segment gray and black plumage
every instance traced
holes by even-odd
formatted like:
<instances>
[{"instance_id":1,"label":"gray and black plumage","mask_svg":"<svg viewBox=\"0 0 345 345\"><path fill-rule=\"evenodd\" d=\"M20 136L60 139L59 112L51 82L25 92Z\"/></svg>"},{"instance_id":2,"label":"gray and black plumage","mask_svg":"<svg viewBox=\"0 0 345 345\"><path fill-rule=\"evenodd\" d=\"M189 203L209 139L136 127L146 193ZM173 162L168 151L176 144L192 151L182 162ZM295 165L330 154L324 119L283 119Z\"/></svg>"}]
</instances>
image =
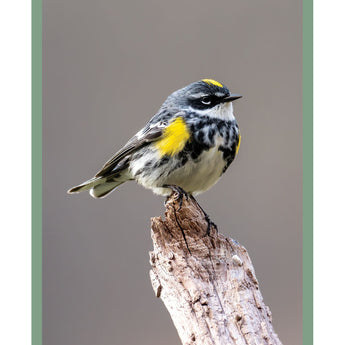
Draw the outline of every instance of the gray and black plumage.
<instances>
[{"instance_id":1,"label":"gray and black plumage","mask_svg":"<svg viewBox=\"0 0 345 345\"><path fill-rule=\"evenodd\" d=\"M93 178L69 190L69 194L88 190L94 198L103 198L124 182L132 180L160 195L167 195L171 193L169 186L178 186L191 195L195 195L205 191L215 184L233 161L238 151L241 137L237 123L233 113L232 101L241 97L231 93L227 87L212 79L203 79L172 93L163 104L155 116L112 157Z\"/></svg>"}]
</instances>

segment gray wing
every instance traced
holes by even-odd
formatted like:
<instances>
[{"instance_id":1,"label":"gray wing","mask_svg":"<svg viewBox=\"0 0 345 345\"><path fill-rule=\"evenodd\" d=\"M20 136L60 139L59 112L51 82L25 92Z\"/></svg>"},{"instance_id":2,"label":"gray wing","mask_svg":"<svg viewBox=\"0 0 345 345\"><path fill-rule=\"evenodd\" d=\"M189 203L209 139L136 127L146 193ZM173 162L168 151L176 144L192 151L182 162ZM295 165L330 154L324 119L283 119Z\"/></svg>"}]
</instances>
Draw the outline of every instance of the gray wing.
<instances>
[{"instance_id":1,"label":"gray wing","mask_svg":"<svg viewBox=\"0 0 345 345\"><path fill-rule=\"evenodd\" d=\"M154 141L158 140L162 135L163 131L167 124L166 122L161 122L155 125L148 125L134 136L126 143L124 147L119 150L114 156L107 161L99 172L94 177L101 177L117 171L122 169L128 165L129 158L134 152Z\"/></svg>"}]
</instances>

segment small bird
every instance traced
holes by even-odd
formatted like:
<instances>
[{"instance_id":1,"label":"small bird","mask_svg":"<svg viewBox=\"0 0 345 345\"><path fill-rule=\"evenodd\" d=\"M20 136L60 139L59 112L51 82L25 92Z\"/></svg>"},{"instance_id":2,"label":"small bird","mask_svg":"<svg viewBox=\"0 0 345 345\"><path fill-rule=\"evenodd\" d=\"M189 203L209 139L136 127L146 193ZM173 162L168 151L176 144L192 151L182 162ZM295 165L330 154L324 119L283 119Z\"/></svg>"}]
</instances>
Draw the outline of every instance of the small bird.
<instances>
[{"instance_id":1,"label":"small bird","mask_svg":"<svg viewBox=\"0 0 345 345\"><path fill-rule=\"evenodd\" d=\"M238 126L234 116L232 102L243 96L229 92L228 88L219 82L211 79L205 79L193 83L172 93L163 104L155 116L111 158L93 178L81 184L70 189L67 193L77 193L88 190L93 198L101 198L106 196L122 183L132 180L160 195L166 196L170 194L172 190L192 196L202 193L215 184L233 161L239 149L241 138Z\"/></svg>"}]
</instances>

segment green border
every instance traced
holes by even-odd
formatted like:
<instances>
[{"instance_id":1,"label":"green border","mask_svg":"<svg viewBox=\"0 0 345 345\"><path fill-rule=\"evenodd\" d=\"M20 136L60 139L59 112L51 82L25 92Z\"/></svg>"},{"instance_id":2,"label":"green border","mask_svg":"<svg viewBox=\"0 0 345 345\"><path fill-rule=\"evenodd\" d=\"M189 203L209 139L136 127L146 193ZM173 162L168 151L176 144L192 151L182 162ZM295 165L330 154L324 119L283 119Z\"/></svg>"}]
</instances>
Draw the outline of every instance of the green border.
<instances>
[{"instance_id":1,"label":"green border","mask_svg":"<svg viewBox=\"0 0 345 345\"><path fill-rule=\"evenodd\" d=\"M32 0L32 345L42 345L42 0ZM313 344L313 0L303 0L303 345Z\"/></svg>"},{"instance_id":2,"label":"green border","mask_svg":"<svg viewBox=\"0 0 345 345\"><path fill-rule=\"evenodd\" d=\"M303 0L303 345L309 345L313 344L313 0Z\"/></svg>"},{"instance_id":3,"label":"green border","mask_svg":"<svg viewBox=\"0 0 345 345\"><path fill-rule=\"evenodd\" d=\"M42 0L32 0L32 94L32 187L32 345L42 345Z\"/></svg>"}]
</instances>

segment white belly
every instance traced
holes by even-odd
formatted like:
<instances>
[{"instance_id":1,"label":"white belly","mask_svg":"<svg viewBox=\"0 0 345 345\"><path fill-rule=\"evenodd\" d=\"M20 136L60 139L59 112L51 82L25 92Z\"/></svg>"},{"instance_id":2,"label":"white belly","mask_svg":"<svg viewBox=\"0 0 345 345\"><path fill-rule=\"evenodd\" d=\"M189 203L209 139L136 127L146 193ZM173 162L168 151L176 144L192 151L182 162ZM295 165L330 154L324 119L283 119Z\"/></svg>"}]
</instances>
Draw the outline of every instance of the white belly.
<instances>
[{"instance_id":1,"label":"white belly","mask_svg":"<svg viewBox=\"0 0 345 345\"><path fill-rule=\"evenodd\" d=\"M223 153L218 150L218 147L213 147L199 156L197 161L190 160L183 166L174 170L171 172L173 166L178 162L172 157L170 162L162 167L151 172L150 176L138 176L136 179L138 183L147 188L151 189L154 193L162 195L168 195L171 193L171 189L161 187L166 184L176 185L182 188L187 192L195 195L203 192L207 190L217 182L222 174L225 164L223 157ZM150 155L146 155L136 162L132 169L133 173L153 157L152 151Z\"/></svg>"},{"instance_id":2,"label":"white belly","mask_svg":"<svg viewBox=\"0 0 345 345\"><path fill-rule=\"evenodd\" d=\"M193 162L192 160L179 169L173 172L168 178L168 184L176 184L186 191L195 195L206 191L218 181L222 173L225 163L223 159L223 153L219 151L217 147L215 147L202 153L197 162Z\"/></svg>"}]
</instances>

